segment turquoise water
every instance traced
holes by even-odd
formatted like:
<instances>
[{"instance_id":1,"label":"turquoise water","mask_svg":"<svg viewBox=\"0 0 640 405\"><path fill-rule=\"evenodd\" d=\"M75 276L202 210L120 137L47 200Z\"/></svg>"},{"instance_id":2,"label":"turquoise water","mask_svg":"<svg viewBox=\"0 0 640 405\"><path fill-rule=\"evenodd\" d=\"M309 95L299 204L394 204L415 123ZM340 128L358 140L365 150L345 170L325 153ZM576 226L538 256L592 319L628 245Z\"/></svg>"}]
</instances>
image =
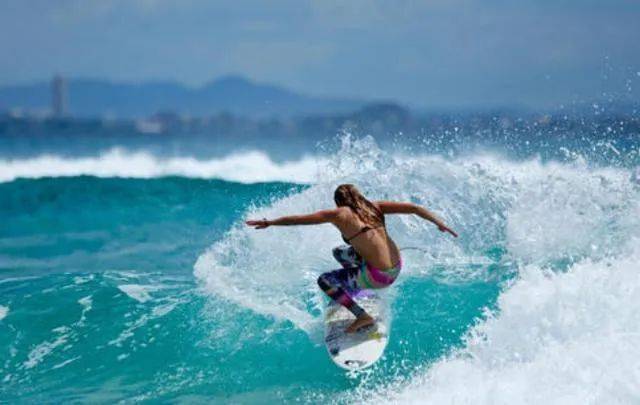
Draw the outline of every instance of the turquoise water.
<instances>
[{"instance_id":1,"label":"turquoise water","mask_svg":"<svg viewBox=\"0 0 640 405\"><path fill-rule=\"evenodd\" d=\"M245 400L284 399L339 392L358 384L357 379L349 379L329 361L324 349L288 322L277 322L202 293L193 275L193 261L210 244L219 239L232 224L240 220L247 206L300 191L300 186L278 183L246 185L222 181L169 178L143 180L76 177L52 179L22 180L1 184L2 216L2 305L11 309L0 325L4 383L2 389L6 399L47 400L56 392L56 400L146 398L166 399L194 397ZM460 336L485 304L496 298L496 285L448 286L424 279L402 287L395 308L404 314L394 325L394 334L405 337L391 343L387 360L380 365L378 373L392 372L394 364L405 361L403 353L412 352L409 364L416 366L445 352L450 345L459 343ZM121 291L121 286L142 286L141 295ZM451 307L453 314L437 313L440 306ZM413 317L422 327L411 326ZM472 299L462 299L462 294L471 294Z\"/></svg>"},{"instance_id":2,"label":"turquoise water","mask_svg":"<svg viewBox=\"0 0 640 405\"><path fill-rule=\"evenodd\" d=\"M424 155L395 157L380 151L370 139L343 145L341 153L323 158L322 174L313 182L240 182L183 176L127 178L72 173L64 176L13 179L0 184L0 399L7 402L123 401L230 402L236 403L389 401L470 402L478 394L488 403L545 395L539 371L549 372L559 364L572 364L576 392L590 390L591 399L640 399L638 383L632 379L602 379L595 386L587 376L575 377L576 370L638 373L632 362L613 362L618 354L595 344L602 357L584 357L594 348L586 337L599 329L607 346L629 347L637 342L637 299L631 298L640 287L627 262L637 262L639 189L634 179L634 168L592 167L580 161L544 164L534 159L517 161L485 154L447 159ZM349 374L334 366L325 352L320 330L323 299L314 282L319 273L337 267L328 254L340 237L330 226L281 228L256 231L241 225L245 218L305 212L331 205L331 190L341 181L354 181L373 198L395 198L424 204L443 215L462 236L457 242L443 236L428 224L409 217L389 217L389 232L405 250L406 267L397 286L388 292L393 315L392 338L384 356L371 370ZM560 370L557 383L566 382ZM364 149L369 155L358 164ZM550 396L555 385L545 385Z\"/></svg>"}]
</instances>

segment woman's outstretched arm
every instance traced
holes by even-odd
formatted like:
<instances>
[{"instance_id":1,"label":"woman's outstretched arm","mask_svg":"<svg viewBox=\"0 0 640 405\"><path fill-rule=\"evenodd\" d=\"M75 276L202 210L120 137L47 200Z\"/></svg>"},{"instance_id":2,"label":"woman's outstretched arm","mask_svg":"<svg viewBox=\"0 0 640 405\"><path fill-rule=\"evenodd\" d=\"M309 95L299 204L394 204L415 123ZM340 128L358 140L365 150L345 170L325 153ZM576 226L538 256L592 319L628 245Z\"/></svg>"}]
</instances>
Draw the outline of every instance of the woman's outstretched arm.
<instances>
[{"instance_id":1,"label":"woman's outstretched arm","mask_svg":"<svg viewBox=\"0 0 640 405\"><path fill-rule=\"evenodd\" d=\"M441 232L447 232L455 237L459 237L457 233L445 225L441 219L425 208L412 203L385 201L377 201L376 203L384 214L414 214L435 224Z\"/></svg>"},{"instance_id":2,"label":"woman's outstretched arm","mask_svg":"<svg viewBox=\"0 0 640 405\"><path fill-rule=\"evenodd\" d=\"M246 225L253 226L257 229L263 229L273 225L277 226L296 225L310 225L326 223L333 223L337 214L335 210L324 210L306 215L299 215L285 216L272 220L262 219L264 220L250 220L246 221Z\"/></svg>"}]
</instances>

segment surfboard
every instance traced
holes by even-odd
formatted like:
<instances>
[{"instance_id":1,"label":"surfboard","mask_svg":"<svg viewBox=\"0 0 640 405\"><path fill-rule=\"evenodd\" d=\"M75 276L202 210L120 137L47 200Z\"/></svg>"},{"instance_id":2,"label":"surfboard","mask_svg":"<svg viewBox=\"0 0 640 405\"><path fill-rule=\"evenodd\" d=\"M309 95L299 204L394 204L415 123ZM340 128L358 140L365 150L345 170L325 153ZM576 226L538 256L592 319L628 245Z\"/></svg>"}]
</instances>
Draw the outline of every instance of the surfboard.
<instances>
[{"instance_id":1,"label":"surfboard","mask_svg":"<svg viewBox=\"0 0 640 405\"><path fill-rule=\"evenodd\" d=\"M345 308L331 301L327 306L325 312L325 344L330 357L337 366L347 370L356 370L363 369L372 365L382 356L388 342L390 326L386 301L375 292L371 290L361 290L352 297L376 320L377 324L348 335L345 330L356 318Z\"/></svg>"}]
</instances>

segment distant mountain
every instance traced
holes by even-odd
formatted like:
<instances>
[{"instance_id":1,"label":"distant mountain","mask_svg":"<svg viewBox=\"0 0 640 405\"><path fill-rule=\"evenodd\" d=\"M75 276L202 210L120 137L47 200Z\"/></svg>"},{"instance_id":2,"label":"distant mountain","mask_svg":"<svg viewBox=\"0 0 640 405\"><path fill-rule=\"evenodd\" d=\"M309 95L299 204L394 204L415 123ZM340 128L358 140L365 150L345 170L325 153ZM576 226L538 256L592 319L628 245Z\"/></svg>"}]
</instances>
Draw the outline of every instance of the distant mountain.
<instances>
[{"instance_id":1,"label":"distant mountain","mask_svg":"<svg viewBox=\"0 0 640 405\"><path fill-rule=\"evenodd\" d=\"M96 117L108 115L123 118L148 116L160 111L171 111L181 114L204 116L222 112L254 117L280 117L313 114L341 113L358 109L366 103L362 100L316 97L299 94L278 86L256 83L239 76L226 76L198 88L193 89L174 82L148 82L139 84L117 83L101 80L69 79L67 83L68 112L74 117ZM0 110L15 108L43 111L49 109L51 102L51 85L48 81L33 84L0 87Z\"/></svg>"}]
</instances>

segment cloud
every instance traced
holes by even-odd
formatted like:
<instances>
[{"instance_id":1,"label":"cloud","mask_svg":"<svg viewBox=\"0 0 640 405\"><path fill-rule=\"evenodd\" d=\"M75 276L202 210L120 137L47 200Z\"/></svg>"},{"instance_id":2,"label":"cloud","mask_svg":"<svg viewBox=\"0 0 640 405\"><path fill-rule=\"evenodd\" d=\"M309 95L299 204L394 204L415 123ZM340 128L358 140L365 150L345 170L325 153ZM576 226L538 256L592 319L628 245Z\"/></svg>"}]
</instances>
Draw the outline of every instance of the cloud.
<instances>
[{"instance_id":1,"label":"cloud","mask_svg":"<svg viewBox=\"0 0 640 405\"><path fill-rule=\"evenodd\" d=\"M576 95L595 96L601 93L604 56L608 56L614 72L640 68L640 23L640 3L627 0L598 1L592 0L539 1L475 0L349 0L281 0L266 3L262 1L152 0L10 0L0 5L0 49L7 62L0 65L0 82L6 83L47 78L56 70L75 76L104 76L118 80L171 79L198 85L224 73L240 73L261 81L274 81L306 92L355 96L392 98L418 105L527 102L540 105ZM616 80L609 80L603 87L613 87Z\"/></svg>"}]
</instances>

